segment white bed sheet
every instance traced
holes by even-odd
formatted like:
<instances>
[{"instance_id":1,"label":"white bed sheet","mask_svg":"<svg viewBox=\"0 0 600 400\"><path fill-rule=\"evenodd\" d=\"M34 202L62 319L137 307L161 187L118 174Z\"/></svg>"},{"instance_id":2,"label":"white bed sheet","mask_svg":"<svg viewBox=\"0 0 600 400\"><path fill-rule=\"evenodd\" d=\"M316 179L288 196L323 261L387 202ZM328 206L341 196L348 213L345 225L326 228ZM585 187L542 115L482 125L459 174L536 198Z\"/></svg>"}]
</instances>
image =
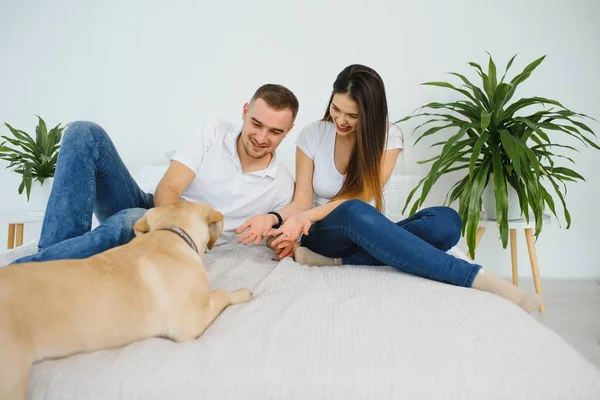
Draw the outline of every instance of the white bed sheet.
<instances>
[{"instance_id":1,"label":"white bed sheet","mask_svg":"<svg viewBox=\"0 0 600 400\"><path fill-rule=\"evenodd\" d=\"M162 339L152 339L132 344L121 349L101 351L37 363L29 383L29 398L35 400L112 399L346 399L600 399L600 372L557 335L519 308L499 297L469 289L455 287L410 276L387 267L346 266L321 268L304 266L287 259L279 263L270 261L271 251L263 247L210 254L205 260L212 287L224 289L251 288L255 296L251 302L227 308L199 339L181 344Z\"/></svg>"}]
</instances>

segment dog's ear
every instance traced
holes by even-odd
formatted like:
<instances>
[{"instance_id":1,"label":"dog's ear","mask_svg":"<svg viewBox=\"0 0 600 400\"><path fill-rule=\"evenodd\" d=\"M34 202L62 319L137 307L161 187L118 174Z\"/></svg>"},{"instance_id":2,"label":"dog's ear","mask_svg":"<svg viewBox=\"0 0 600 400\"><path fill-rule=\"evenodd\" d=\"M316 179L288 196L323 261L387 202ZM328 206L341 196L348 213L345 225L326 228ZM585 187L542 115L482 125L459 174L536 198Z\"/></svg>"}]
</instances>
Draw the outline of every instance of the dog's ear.
<instances>
[{"instance_id":1,"label":"dog's ear","mask_svg":"<svg viewBox=\"0 0 600 400\"><path fill-rule=\"evenodd\" d=\"M133 228L135 236L140 236L150 231L149 219L150 213L153 210L148 210L141 218L137 220Z\"/></svg>"},{"instance_id":2,"label":"dog's ear","mask_svg":"<svg viewBox=\"0 0 600 400\"><path fill-rule=\"evenodd\" d=\"M223 214L216 210L212 209L208 214L207 219L207 223L209 227L210 237L209 241L207 244L208 249L212 249L214 245L220 236L222 232L223 228L223 222L224 218Z\"/></svg>"}]
</instances>

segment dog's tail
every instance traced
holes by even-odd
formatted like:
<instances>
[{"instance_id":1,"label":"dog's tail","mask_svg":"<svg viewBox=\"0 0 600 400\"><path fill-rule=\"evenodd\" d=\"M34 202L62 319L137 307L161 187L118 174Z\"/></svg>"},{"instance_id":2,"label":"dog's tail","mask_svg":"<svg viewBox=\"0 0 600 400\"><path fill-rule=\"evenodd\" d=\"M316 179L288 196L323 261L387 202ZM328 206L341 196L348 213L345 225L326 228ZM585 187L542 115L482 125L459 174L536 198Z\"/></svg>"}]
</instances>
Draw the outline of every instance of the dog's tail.
<instances>
[{"instance_id":1,"label":"dog's tail","mask_svg":"<svg viewBox=\"0 0 600 400\"><path fill-rule=\"evenodd\" d=\"M0 399L5 400L26 400L27 385L30 371L34 360L32 355L14 335L4 331L0 327Z\"/></svg>"}]
</instances>

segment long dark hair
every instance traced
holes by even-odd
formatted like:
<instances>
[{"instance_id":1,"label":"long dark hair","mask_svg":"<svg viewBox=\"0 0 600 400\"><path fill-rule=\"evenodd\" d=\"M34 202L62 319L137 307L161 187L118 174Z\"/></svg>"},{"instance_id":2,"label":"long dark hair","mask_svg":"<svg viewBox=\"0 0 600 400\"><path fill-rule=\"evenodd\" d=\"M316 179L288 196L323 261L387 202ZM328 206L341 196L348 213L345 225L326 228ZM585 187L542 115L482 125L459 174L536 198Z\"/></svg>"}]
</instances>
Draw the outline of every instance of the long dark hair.
<instances>
[{"instance_id":1,"label":"long dark hair","mask_svg":"<svg viewBox=\"0 0 600 400\"><path fill-rule=\"evenodd\" d=\"M383 199L381 174L383 155L386 143L388 126L388 112L387 101L383 81L377 72L367 66L355 64L347 67L339 73L333 85L333 90L324 116L322 121L331 121L330 108L334 95L338 93L349 95L358 105L358 122L355 142L353 146L343 185L334 198L339 199L358 198L367 202L374 198L376 210L383 211Z\"/></svg>"}]
</instances>

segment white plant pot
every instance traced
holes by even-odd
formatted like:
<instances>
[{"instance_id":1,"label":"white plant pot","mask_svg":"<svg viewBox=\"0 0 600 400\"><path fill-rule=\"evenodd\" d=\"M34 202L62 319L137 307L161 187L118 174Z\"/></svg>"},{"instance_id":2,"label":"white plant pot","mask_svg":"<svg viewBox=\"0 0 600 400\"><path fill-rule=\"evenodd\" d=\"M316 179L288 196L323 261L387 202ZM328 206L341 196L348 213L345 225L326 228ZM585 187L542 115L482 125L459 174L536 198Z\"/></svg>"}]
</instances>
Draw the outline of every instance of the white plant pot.
<instances>
[{"instance_id":1,"label":"white plant pot","mask_svg":"<svg viewBox=\"0 0 600 400\"><path fill-rule=\"evenodd\" d=\"M32 182L32 183L29 201L28 200L25 207L27 211L32 214L42 214L45 212L48 201L52 187L54 178L46 178L43 184L36 180ZM23 195L27 201L27 198L24 190Z\"/></svg>"},{"instance_id":2,"label":"white plant pot","mask_svg":"<svg viewBox=\"0 0 600 400\"><path fill-rule=\"evenodd\" d=\"M490 179L482 195L482 205L487 217L493 220L497 220L496 209L496 203L494 193L494 188L493 181L490 176ZM516 220L522 218L522 213L517 193L511 185L507 183L508 201L508 220Z\"/></svg>"}]
</instances>

